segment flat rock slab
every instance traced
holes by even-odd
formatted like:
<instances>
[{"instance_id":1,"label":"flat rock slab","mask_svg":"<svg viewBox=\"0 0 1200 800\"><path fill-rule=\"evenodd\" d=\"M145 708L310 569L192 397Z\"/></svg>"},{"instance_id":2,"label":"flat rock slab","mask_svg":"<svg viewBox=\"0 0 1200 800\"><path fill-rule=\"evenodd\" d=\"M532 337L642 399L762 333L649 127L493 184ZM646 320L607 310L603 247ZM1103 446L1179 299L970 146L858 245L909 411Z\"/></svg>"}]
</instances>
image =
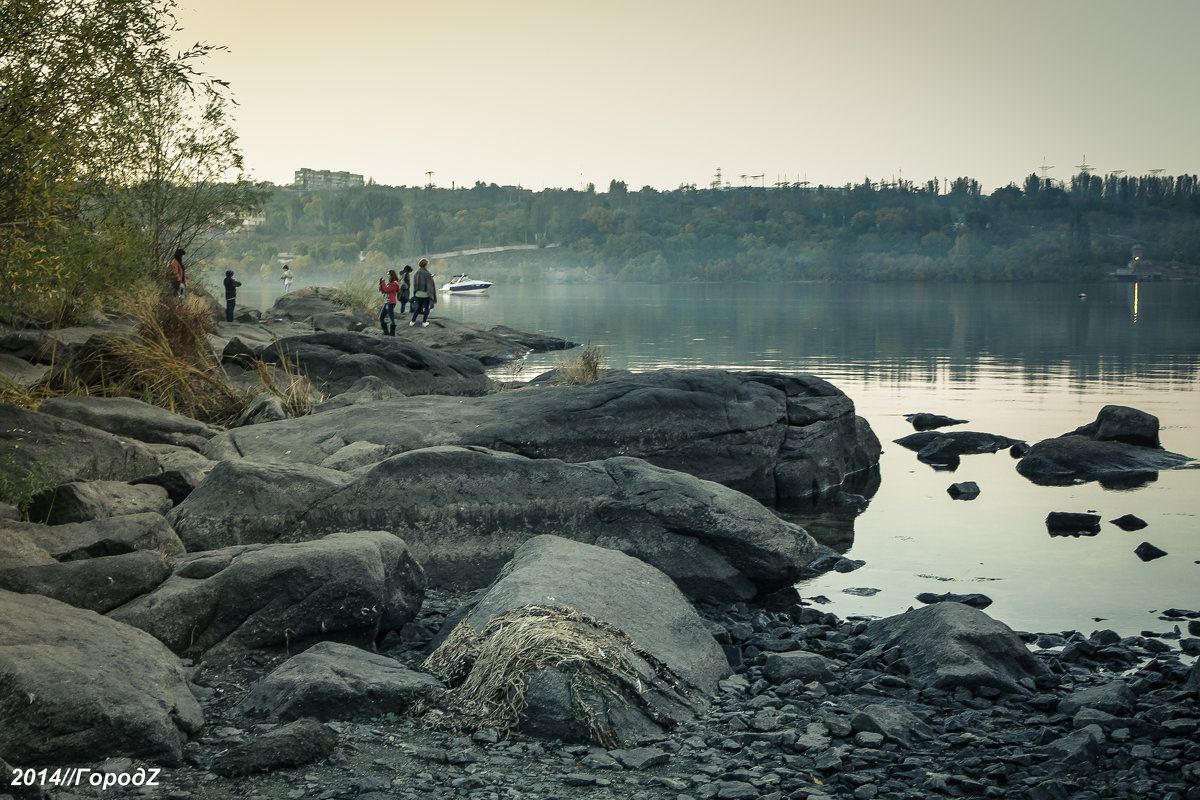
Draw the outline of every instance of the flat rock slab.
<instances>
[{"instance_id":1,"label":"flat rock slab","mask_svg":"<svg viewBox=\"0 0 1200 800\"><path fill-rule=\"evenodd\" d=\"M1017 471L1037 485L1069 485L1073 483L1117 479L1124 477L1151 474L1166 470L1194 467L1196 462L1190 457L1161 449L1118 441L1100 441L1083 435L1071 434L1035 443L1017 464Z\"/></svg>"},{"instance_id":2,"label":"flat rock slab","mask_svg":"<svg viewBox=\"0 0 1200 800\"><path fill-rule=\"evenodd\" d=\"M468 398L424 396L357 404L303 417L227 431L211 439L205 453L212 458L319 464L342 446L362 441L385 446L389 454L438 445L474 445L536 458L556 458L575 463L626 454L732 487L762 501L809 500L838 492L854 479L866 482L877 473L880 444L868 424L855 414L853 402L835 387L813 376L785 376L769 373L731 373L718 370L663 370L608 378L579 387L547 387Z\"/></svg>"},{"instance_id":3,"label":"flat rock slab","mask_svg":"<svg viewBox=\"0 0 1200 800\"><path fill-rule=\"evenodd\" d=\"M469 590L490 582L522 543L545 530L561 531L564 537L622 550L662 569L689 595L714 600L743 600L791 585L820 550L802 528L784 521L753 499L727 487L626 457L574 465L557 459L535 459L473 447L431 447L404 453L352 474L292 465L278 467L243 461L224 462L169 517L190 551L240 543L308 540L338 530L361 528L388 530L405 539L434 586Z\"/></svg>"},{"instance_id":4,"label":"flat rock slab","mask_svg":"<svg viewBox=\"0 0 1200 800\"><path fill-rule=\"evenodd\" d=\"M161 472L160 464L144 444L126 437L122 437L76 422L5 403L0 403L0 457L11 458L16 468L28 471L40 463L58 483L80 480L107 480L128 481Z\"/></svg>"}]
</instances>

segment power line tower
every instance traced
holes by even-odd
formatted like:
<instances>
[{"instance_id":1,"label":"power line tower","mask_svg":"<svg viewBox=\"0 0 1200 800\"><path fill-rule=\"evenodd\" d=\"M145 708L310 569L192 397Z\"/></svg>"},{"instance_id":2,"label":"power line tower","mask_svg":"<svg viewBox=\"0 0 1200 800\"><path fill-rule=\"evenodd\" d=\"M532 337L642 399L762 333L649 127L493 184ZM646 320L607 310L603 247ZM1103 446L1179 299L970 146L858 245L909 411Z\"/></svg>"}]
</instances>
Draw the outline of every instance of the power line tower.
<instances>
[{"instance_id":1,"label":"power line tower","mask_svg":"<svg viewBox=\"0 0 1200 800\"><path fill-rule=\"evenodd\" d=\"M1048 171L1056 167L1051 165L1047 165L1045 157L1043 159L1043 165L1039 168L1042 175L1041 179L1043 188L1050 188L1050 180L1048 177Z\"/></svg>"},{"instance_id":2,"label":"power line tower","mask_svg":"<svg viewBox=\"0 0 1200 800\"><path fill-rule=\"evenodd\" d=\"M1079 165L1075 165L1076 169L1080 170L1081 174L1090 174L1094 169L1091 165L1087 164L1086 155L1085 153L1082 163Z\"/></svg>"},{"instance_id":3,"label":"power line tower","mask_svg":"<svg viewBox=\"0 0 1200 800\"><path fill-rule=\"evenodd\" d=\"M426 188L430 189L434 187L433 180L434 171L427 171L425 174L427 178Z\"/></svg>"},{"instance_id":4,"label":"power line tower","mask_svg":"<svg viewBox=\"0 0 1200 800\"><path fill-rule=\"evenodd\" d=\"M710 184L710 188L719 190L722 186L722 172L720 167L717 167L713 181Z\"/></svg>"}]
</instances>

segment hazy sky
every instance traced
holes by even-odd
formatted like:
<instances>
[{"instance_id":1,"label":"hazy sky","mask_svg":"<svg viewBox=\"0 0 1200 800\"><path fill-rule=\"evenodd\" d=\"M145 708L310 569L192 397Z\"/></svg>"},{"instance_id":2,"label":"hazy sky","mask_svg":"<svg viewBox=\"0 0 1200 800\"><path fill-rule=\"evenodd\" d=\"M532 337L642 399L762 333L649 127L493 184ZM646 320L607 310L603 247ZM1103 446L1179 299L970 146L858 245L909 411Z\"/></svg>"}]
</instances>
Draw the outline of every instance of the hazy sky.
<instances>
[{"instance_id":1,"label":"hazy sky","mask_svg":"<svg viewBox=\"0 0 1200 800\"><path fill-rule=\"evenodd\" d=\"M228 46L208 64L212 73L232 83L245 160L253 178L289 184L297 168L347 170L389 185L424 185L472 185L478 180L529 188L607 186L612 179L663 189L711 182L718 167L731 185L802 181L838 186L850 181L973 177L989 191L1051 165L1050 177L1068 179L1085 162L1098 171L1200 173L1200 56L1200 0L604 0L179 0L183 38Z\"/></svg>"}]
</instances>

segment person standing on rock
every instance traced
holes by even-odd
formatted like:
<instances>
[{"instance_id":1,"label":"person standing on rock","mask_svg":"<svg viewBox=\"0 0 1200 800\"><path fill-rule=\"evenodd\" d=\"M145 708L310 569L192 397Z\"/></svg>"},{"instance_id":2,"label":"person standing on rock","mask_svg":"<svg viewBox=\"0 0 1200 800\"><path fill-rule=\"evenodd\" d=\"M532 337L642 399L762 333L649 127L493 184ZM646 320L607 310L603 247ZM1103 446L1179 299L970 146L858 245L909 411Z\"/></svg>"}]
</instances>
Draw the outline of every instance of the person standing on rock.
<instances>
[{"instance_id":1,"label":"person standing on rock","mask_svg":"<svg viewBox=\"0 0 1200 800\"><path fill-rule=\"evenodd\" d=\"M395 307L401 288L398 275L395 270L389 270L386 277L380 277L379 289L385 296L384 302L380 315L380 322L383 335L395 336Z\"/></svg>"},{"instance_id":2,"label":"person standing on rock","mask_svg":"<svg viewBox=\"0 0 1200 800\"><path fill-rule=\"evenodd\" d=\"M283 282L283 292L286 293L290 290L293 280L289 265L285 264L282 271L281 279Z\"/></svg>"},{"instance_id":3,"label":"person standing on rock","mask_svg":"<svg viewBox=\"0 0 1200 800\"><path fill-rule=\"evenodd\" d=\"M224 282L226 302L226 321L232 323L234 320L234 314L236 302L237 287L241 287L242 283L233 278L234 272L228 269L225 274Z\"/></svg>"},{"instance_id":4,"label":"person standing on rock","mask_svg":"<svg viewBox=\"0 0 1200 800\"><path fill-rule=\"evenodd\" d=\"M170 264L171 277L173 294L179 298L184 297L186 288L186 279L185 268L183 264L183 258L186 253L184 249L177 249Z\"/></svg>"},{"instance_id":5,"label":"person standing on rock","mask_svg":"<svg viewBox=\"0 0 1200 800\"><path fill-rule=\"evenodd\" d=\"M405 308L410 299L411 287L411 279L412 267L406 264L401 272L400 283L400 291L398 297L401 317L405 315Z\"/></svg>"},{"instance_id":6,"label":"person standing on rock","mask_svg":"<svg viewBox=\"0 0 1200 800\"><path fill-rule=\"evenodd\" d=\"M413 281L412 316L409 326L415 325L418 317L423 315L422 326L429 327L428 317L432 307L437 303L436 288L433 276L428 269L428 261L425 257L418 262L418 268Z\"/></svg>"}]
</instances>

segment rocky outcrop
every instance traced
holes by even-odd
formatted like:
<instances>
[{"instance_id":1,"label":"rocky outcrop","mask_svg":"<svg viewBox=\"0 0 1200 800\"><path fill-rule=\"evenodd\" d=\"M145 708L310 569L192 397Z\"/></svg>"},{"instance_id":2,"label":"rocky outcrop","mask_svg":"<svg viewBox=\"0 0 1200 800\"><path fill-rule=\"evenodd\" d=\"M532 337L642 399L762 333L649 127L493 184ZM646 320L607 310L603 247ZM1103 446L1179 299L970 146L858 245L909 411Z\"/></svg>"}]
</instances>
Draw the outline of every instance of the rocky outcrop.
<instances>
[{"instance_id":1,"label":"rocky outcrop","mask_svg":"<svg viewBox=\"0 0 1200 800\"><path fill-rule=\"evenodd\" d=\"M27 472L39 464L59 483L80 480L107 480L128 481L161 472L160 464L146 446L127 437L120 437L75 421L33 411L14 405L0 403L0 457L11 458L14 468Z\"/></svg>"},{"instance_id":2,"label":"rocky outcrop","mask_svg":"<svg viewBox=\"0 0 1200 800\"><path fill-rule=\"evenodd\" d=\"M883 649L898 647L914 678L929 687L952 691L959 686L975 692L1033 693L1036 679L1045 674L1045 667L1033 657L1019 637L1007 626L976 609L958 602L941 602L902 614L871 622L867 625L866 635L876 647Z\"/></svg>"},{"instance_id":3,"label":"rocky outcrop","mask_svg":"<svg viewBox=\"0 0 1200 800\"><path fill-rule=\"evenodd\" d=\"M202 727L203 715L189 688L178 658L147 634L89 611L80 610L48 598L0 590L0 715L0 752L15 764L26 766L62 766L78 762L94 763L110 756L138 757L177 765L187 736Z\"/></svg>"},{"instance_id":4,"label":"rocky outcrop","mask_svg":"<svg viewBox=\"0 0 1200 800\"><path fill-rule=\"evenodd\" d=\"M507 723L535 736L612 744L631 741L666 730L706 709L717 682L729 672L726 657L689 603L666 576L641 561L612 550L590 546L553 536L538 536L521 547L496 581L475 600L469 612L425 662L428 669L453 685L460 702L480 703L485 718L505 717L504 703L517 696L523 701L507 718Z\"/></svg>"},{"instance_id":5,"label":"rocky outcrop","mask_svg":"<svg viewBox=\"0 0 1200 800\"><path fill-rule=\"evenodd\" d=\"M392 658L349 645L332 642L321 642L288 660L251 687L240 707L246 714L286 721L309 717L325 721L375 717L387 714L404 714L415 702L426 698L443 685L433 676L408 669Z\"/></svg>"},{"instance_id":6,"label":"rocky outcrop","mask_svg":"<svg viewBox=\"0 0 1200 800\"><path fill-rule=\"evenodd\" d=\"M144 443L167 444L186 447L198 451L202 449L207 440L220 431L219 427L200 422L132 398L114 397L65 396L45 399L39 406L38 412L70 420L108 432L117 436L135 439Z\"/></svg>"},{"instance_id":7,"label":"rocky outcrop","mask_svg":"<svg viewBox=\"0 0 1200 800\"><path fill-rule=\"evenodd\" d=\"M1110 405L1103 408L1095 421L1072 432L1034 444L1017 464L1017 471L1037 485L1068 485L1076 482L1096 480L1106 484L1152 479L1158 471L1194 466L1194 458L1164 450L1159 446L1157 418L1135 409Z\"/></svg>"},{"instance_id":8,"label":"rocky outcrop","mask_svg":"<svg viewBox=\"0 0 1200 800\"><path fill-rule=\"evenodd\" d=\"M249 650L284 646L300 648L319 640L333 639L372 647L379 637L413 619L420 606L425 587L423 572L402 540L384 531L333 534L315 541L291 544L241 546L190 554L178 559L172 575L157 589L110 612L109 617L148 632L178 654L203 657L213 663L226 661Z\"/></svg>"},{"instance_id":9,"label":"rocky outcrop","mask_svg":"<svg viewBox=\"0 0 1200 800\"><path fill-rule=\"evenodd\" d=\"M138 551L123 554L66 562L5 568L0 565L0 588L27 594L38 594L58 600L76 607L104 613L156 588L167 578L171 571L163 555L155 551Z\"/></svg>"},{"instance_id":10,"label":"rocky outcrop","mask_svg":"<svg viewBox=\"0 0 1200 800\"><path fill-rule=\"evenodd\" d=\"M475 588L492 580L521 544L541 532L554 531L567 538L625 551L669 574L687 595L713 600L743 600L790 585L819 553L818 545L800 528L784 521L747 496L723 486L625 457L573 465L556 459L535 459L478 448L434 447L401 454L351 476L309 467L271 467L245 462L225 462L169 516L183 541L193 550L256 541L292 541L315 538L331 531L365 528L388 530L404 538L434 587ZM296 480L280 480L284 472L299 473Z\"/></svg>"},{"instance_id":11,"label":"rocky outcrop","mask_svg":"<svg viewBox=\"0 0 1200 800\"><path fill-rule=\"evenodd\" d=\"M296 522L312 507L318 505L328 496L353 482L354 478L344 472L299 464L270 464L247 461L227 461L218 463L185 501L171 510L166 516L189 552L212 550L234 545L301 541L305 537L296 531Z\"/></svg>"},{"instance_id":12,"label":"rocky outcrop","mask_svg":"<svg viewBox=\"0 0 1200 800\"><path fill-rule=\"evenodd\" d=\"M118 481L90 480L65 483L34 497L29 509L29 517L52 525L83 522L116 516L149 513L163 514L171 509L172 503L167 489L152 483L132 484Z\"/></svg>"},{"instance_id":13,"label":"rocky outcrop","mask_svg":"<svg viewBox=\"0 0 1200 800\"><path fill-rule=\"evenodd\" d=\"M537 458L557 458L574 463L625 454L729 486L765 502L818 499L858 483L869 486L876 475L880 445L867 423L855 414L852 401L832 385L813 376L788 376L766 373L732 373L716 370L663 371L607 378L585 386L540 388L468 399L426 396L349 406L302 418L228 431L211 439L205 454L214 459L244 458L318 464L339 448L359 440L385 446L390 454L436 445L475 445Z\"/></svg>"},{"instance_id":14,"label":"rocky outcrop","mask_svg":"<svg viewBox=\"0 0 1200 800\"><path fill-rule=\"evenodd\" d=\"M493 385L477 359L455 353L434 351L430 348L399 337L370 336L352 332L329 332L284 338L254 351L254 357L267 364L292 363L326 393L334 395L346 390L365 377L377 378L404 395L430 395L475 396L486 394Z\"/></svg>"},{"instance_id":15,"label":"rocky outcrop","mask_svg":"<svg viewBox=\"0 0 1200 800\"><path fill-rule=\"evenodd\" d=\"M69 561L128 553L141 550L157 550L168 558L184 554L185 549L179 538L163 516L156 513L144 513L117 516L85 522L59 525L48 525L14 522L0 523L0 534L7 537L10 532L20 532L55 560Z\"/></svg>"}]
</instances>

